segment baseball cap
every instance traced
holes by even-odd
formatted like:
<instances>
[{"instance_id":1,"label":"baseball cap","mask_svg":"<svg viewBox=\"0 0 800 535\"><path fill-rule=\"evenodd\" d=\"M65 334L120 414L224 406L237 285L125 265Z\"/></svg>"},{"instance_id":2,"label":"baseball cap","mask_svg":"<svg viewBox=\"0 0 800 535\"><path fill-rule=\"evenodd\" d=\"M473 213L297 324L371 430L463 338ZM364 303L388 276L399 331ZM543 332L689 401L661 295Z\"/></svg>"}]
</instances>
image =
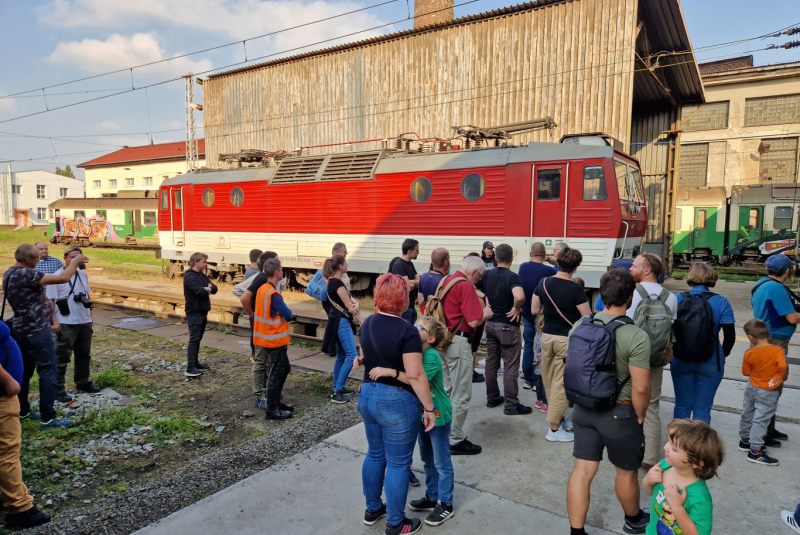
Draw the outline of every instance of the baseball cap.
<instances>
[{"instance_id":1,"label":"baseball cap","mask_svg":"<svg viewBox=\"0 0 800 535\"><path fill-rule=\"evenodd\" d=\"M781 254L775 254L766 259L766 267L771 270L775 270L784 271L789 268L798 265L786 256Z\"/></svg>"},{"instance_id":2,"label":"baseball cap","mask_svg":"<svg viewBox=\"0 0 800 535\"><path fill-rule=\"evenodd\" d=\"M486 241L483 243L483 247L484 249L486 248L493 249L494 247L492 242L490 241Z\"/></svg>"}]
</instances>

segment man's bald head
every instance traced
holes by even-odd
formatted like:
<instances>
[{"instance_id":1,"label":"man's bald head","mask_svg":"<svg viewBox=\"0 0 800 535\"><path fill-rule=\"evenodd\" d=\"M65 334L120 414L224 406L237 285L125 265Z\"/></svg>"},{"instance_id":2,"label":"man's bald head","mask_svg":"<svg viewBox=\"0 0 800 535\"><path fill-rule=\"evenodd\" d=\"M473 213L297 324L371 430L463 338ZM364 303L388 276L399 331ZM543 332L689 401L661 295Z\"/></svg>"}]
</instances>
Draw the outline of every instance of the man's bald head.
<instances>
[{"instance_id":1,"label":"man's bald head","mask_svg":"<svg viewBox=\"0 0 800 535\"><path fill-rule=\"evenodd\" d=\"M432 251L431 256L431 262L434 269L440 269L444 268L446 263L448 262L450 258L449 251L445 248L437 248Z\"/></svg>"},{"instance_id":2,"label":"man's bald head","mask_svg":"<svg viewBox=\"0 0 800 535\"><path fill-rule=\"evenodd\" d=\"M49 252L48 243L43 241L39 241L34 244L35 249L40 259L45 259L49 256Z\"/></svg>"}]
</instances>

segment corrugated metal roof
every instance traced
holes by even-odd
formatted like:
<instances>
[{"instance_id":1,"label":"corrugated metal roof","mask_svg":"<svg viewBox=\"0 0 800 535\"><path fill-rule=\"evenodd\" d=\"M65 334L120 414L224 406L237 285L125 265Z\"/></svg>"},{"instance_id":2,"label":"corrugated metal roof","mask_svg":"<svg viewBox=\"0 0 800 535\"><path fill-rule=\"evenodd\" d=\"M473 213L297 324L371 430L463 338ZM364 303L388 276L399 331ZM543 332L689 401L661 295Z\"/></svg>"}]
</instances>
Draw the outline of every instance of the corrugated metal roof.
<instances>
[{"instance_id":1,"label":"corrugated metal roof","mask_svg":"<svg viewBox=\"0 0 800 535\"><path fill-rule=\"evenodd\" d=\"M124 148L86 162L82 163L77 166L82 168L96 166L117 164L130 162L171 159L186 159L186 142L175 142L173 143L167 143ZM198 155L205 155L205 139L198 139Z\"/></svg>"},{"instance_id":2,"label":"corrugated metal roof","mask_svg":"<svg viewBox=\"0 0 800 535\"><path fill-rule=\"evenodd\" d=\"M123 210L140 209L147 209L156 210L158 206L158 199L155 197L151 198L65 198L57 200L49 205L49 209L119 209Z\"/></svg>"}]
</instances>

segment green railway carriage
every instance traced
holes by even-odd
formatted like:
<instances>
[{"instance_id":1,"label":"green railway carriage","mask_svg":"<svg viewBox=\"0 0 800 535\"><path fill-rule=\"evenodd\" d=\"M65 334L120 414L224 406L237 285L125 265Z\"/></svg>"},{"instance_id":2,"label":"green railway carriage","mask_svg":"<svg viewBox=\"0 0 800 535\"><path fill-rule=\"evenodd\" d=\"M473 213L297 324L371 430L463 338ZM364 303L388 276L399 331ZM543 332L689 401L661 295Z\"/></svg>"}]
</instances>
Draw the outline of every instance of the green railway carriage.
<instances>
[{"instance_id":1,"label":"green railway carriage","mask_svg":"<svg viewBox=\"0 0 800 535\"><path fill-rule=\"evenodd\" d=\"M49 204L49 233L52 243L134 248L160 248L157 221L157 191L142 191L120 192L120 196L95 198L64 198Z\"/></svg>"},{"instance_id":2,"label":"green railway carriage","mask_svg":"<svg viewBox=\"0 0 800 535\"><path fill-rule=\"evenodd\" d=\"M795 254L798 223L798 204L800 200L800 188L793 185L748 185L732 187L731 196L727 199L724 187L679 188L676 203L674 238L674 255L678 261L704 260L716 262L721 265L762 262L766 256L774 254Z\"/></svg>"}]
</instances>

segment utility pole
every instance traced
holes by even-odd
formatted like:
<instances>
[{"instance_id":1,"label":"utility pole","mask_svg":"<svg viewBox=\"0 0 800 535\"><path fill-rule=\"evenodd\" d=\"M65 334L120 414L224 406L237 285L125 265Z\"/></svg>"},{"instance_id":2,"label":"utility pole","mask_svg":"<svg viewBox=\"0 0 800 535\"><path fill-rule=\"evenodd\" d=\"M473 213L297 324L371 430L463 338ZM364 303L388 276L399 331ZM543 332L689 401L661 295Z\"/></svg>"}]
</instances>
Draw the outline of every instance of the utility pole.
<instances>
[{"instance_id":1,"label":"utility pole","mask_svg":"<svg viewBox=\"0 0 800 535\"><path fill-rule=\"evenodd\" d=\"M9 164L7 173L0 172L0 214L3 224L7 225L15 223L12 219L13 209L13 200L11 180L12 176L11 164Z\"/></svg>"},{"instance_id":2,"label":"utility pole","mask_svg":"<svg viewBox=\"0 0 800 535\"><path fill-rule=\"evenodd\" d=\"M198 149L196 136L195 109L202 109L202 107L194 103L194 95L192 82L193 74L188 72L185 76L186 100L186 171L190 172L198 169Z\"/></svg>"}]
</instances>

